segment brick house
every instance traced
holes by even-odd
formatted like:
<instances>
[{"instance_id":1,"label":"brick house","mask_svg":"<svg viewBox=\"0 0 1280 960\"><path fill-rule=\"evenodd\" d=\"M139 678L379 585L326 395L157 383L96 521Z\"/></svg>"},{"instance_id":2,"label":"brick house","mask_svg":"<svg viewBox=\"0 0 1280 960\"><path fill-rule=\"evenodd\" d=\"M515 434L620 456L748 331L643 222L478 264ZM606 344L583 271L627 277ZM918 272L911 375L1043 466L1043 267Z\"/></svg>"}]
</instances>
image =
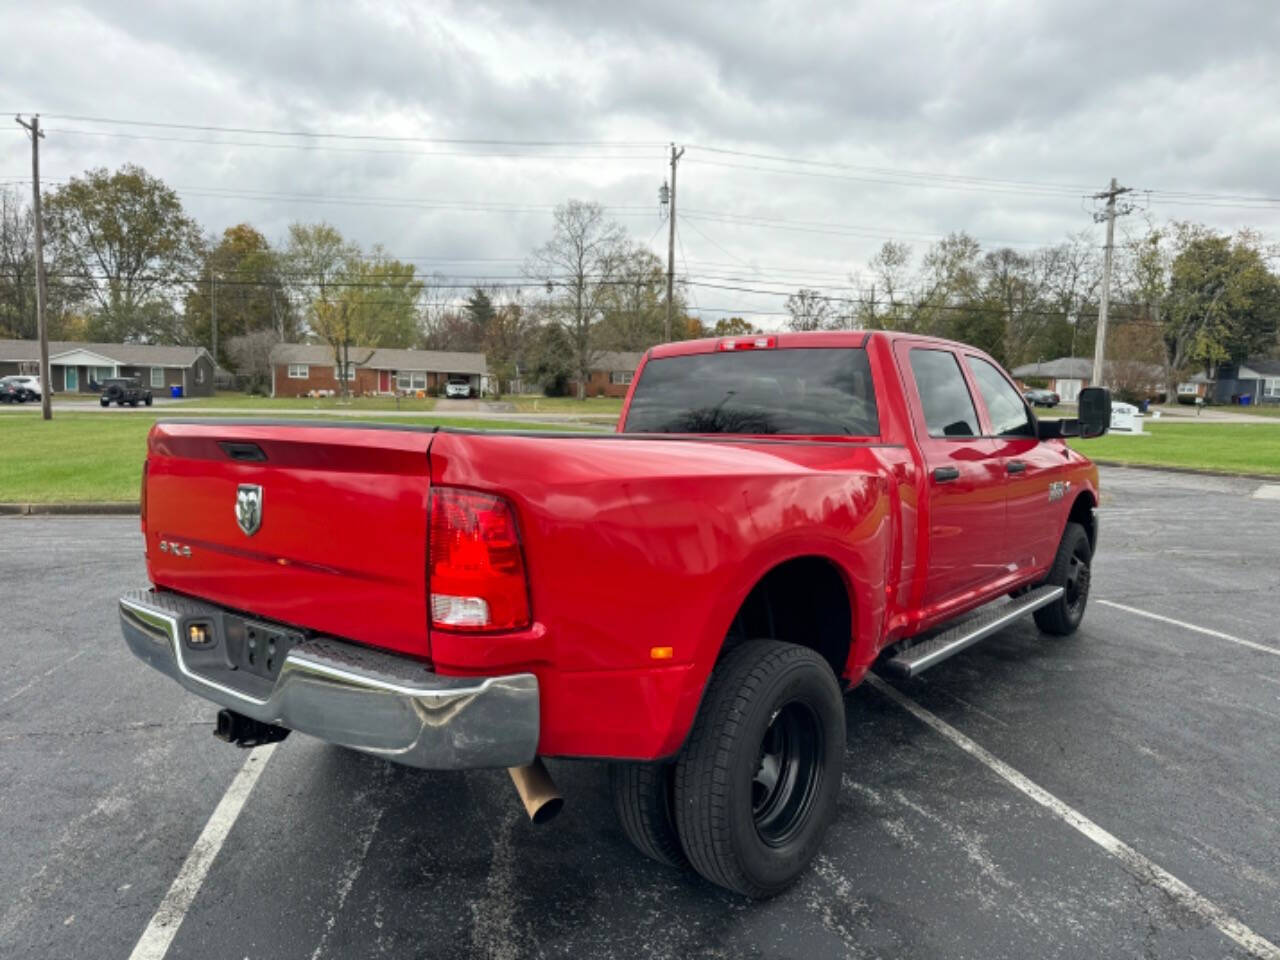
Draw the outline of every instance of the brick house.
<instances>
[{"instance_id":1,"label":"brick house","mask_svg":"<svg viewBox=\"0 0 1280 960\"><path fill-rule=\"evenodd\" d=\"M598 356L590 374L586 389L586 395L592 397L602 395L613 397L624 397L629 389L635 372L644 354L640 352L602 352ZM570 379L568 383L568 395L576 395L578 390L577 379Z\"/></svg>"},{"instance_id":2,"label":"brick house","mask_svg":"<svg viewBox=\"0 0 1280 960\"><path fill-rule=\"evenodd\" d=\"M50 388L55 393L91 393L93 385L110 378L125 377L138 379L156 394L168 394L173 386L179 386L185 396L211 396L214 391L215 367L210 353L203 347L122 343L99 343L68 341L50 341ZM15 374L39 375L39 343L33 340L0 340L0 376Z\"/></svg>"},{"instance_id":3,"label":"brick house","mask_svg":"<svg viewBox=\"0 0 1280 960\"><path fill-rule=\"evenodd\" d=\"M486 359L483 353L472 353L360 347L352 346L349 351L350 369L345 372L349 391L354 395L390 395L398 392L437 391L450 379L466 378L471 384L473 395L480 395L489 388ZM339 370L330 345L296 344L278 344L271 351L272 396L293 397L306 395L313 391L340 391Z\"/></svg>"}]
</instances>

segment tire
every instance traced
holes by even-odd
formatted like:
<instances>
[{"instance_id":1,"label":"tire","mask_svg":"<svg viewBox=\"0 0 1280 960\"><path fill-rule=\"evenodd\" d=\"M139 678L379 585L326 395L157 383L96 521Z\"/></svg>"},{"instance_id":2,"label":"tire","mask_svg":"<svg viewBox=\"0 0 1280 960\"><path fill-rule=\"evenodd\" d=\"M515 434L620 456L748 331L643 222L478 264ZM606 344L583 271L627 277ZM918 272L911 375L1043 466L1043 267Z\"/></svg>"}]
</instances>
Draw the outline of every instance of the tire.
<instances>
[{"instance_id":1,"label":"tire","mask_svg":"<svg viewBox=\"0 0 1280 960\"><path fill-rule=\"evenodd\" d=\"M770 640L754 640L733 649L717 665L675 771L675 821L683 849L691 865L708 881L757 899L779 894L799 877L817 851L836 809L845 745L845 714L841 690L829 665L818 653L806 647Z\"/></svg>"},{"instance_id":2,"label":"tire","mask_svg":"<svg viewBox=\"0 0 1280 960\"><path fill-rule=\"evenodd\" d=\"M104 398L100 400L100 406L104 408L109 408L110 404L110 400Z\"/></svg>"},{"instance_id":3,"label":"tire","mask_svg":"<svg viewBox=\"0 0 1280 960\"><path fill-rule=\"evenodd\" d=\"M1057 636L1065 636L1074 633L1083 619L1088 598L1092 549L1084 527L1068 521L1049 575L1042 582L1046 585L1064 586L1064 593L1058 600L1033 612L1035 621L1041 632Z\"/></svg>"},{"instance_id":4,"label":"tire","mask_svg":"<svg viewBox=\"0 0 1280 960\"><path fill-rule=\"evenodd\" d=\"M150 407L153 405L153 397L149 395L144 399L145 406Z\"/></svg>"},{"instance_id":5,"label":"tire","mask_svg":"<svg viewBox=\"0 0 1280 960\"><path fill-rule=\"evenodd\" d=\"M674 765L658 763L615 763L610 766L609 777L614 806L620 824L628 840L644 855L664 865L682 868L688 865L676 829L674 818Z\"/></svg>"}]
</instances>

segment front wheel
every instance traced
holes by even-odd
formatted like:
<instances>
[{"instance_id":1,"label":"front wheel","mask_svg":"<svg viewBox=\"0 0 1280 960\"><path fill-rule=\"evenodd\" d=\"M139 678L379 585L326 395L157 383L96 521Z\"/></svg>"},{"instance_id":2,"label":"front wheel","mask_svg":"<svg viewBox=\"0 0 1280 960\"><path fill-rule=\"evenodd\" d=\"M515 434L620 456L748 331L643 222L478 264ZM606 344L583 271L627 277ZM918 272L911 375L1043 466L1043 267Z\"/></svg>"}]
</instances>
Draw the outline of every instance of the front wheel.
<instances>
[{"instance_id":1,"label":"front wheel","mask_svg":"<svg viewBox=\"0 0 1280 960\"><path fill-rule=\"evenodd\" d=\"M1075 632L1082 621L1087 603L1091 577L1090 570L1092 550L1088 535L1083 526L1070 522L1066 526L1054 563L1043 584L1064 587L1063 594L1052 603L1035 611L1034 618L1040 630L1051 635L1064 636Z\"/></svg>"},{"instance_id":2,"label":"front wheel","mask_svg":"<svg viewBox=\"0 0 1280 960\"><path fill-rule=\"evenodd\" d=\"M709 881L754 898L773 897L795 881L817 852L836 807L845 746L845 717L842 693L830 666L816 651L795 644L756 639L731 650L716 667L694 726L675 767L675 820L683 849L693 867Z\"/></svg>"}]
</instances>

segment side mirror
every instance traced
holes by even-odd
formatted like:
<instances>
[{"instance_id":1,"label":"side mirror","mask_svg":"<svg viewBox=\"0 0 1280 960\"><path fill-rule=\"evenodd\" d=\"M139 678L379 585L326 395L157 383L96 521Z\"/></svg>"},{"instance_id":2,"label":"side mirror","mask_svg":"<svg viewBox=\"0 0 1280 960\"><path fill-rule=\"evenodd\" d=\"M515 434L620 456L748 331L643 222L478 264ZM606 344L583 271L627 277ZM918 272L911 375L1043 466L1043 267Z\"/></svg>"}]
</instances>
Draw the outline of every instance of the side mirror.
<instances>
[{"instance_id":1,"label":"side mirror","mask_svg":"<svg viewBox=\"0 0 1280 960\"><path fill-rule=\"evenodd\" d=\"M1111 396L1108 389L1099 387L1089 387L1081 390L1077 398L1081 438L1089 438L1102 436L1108 431L1111 420Z\"/></svg>"}]
</instances>

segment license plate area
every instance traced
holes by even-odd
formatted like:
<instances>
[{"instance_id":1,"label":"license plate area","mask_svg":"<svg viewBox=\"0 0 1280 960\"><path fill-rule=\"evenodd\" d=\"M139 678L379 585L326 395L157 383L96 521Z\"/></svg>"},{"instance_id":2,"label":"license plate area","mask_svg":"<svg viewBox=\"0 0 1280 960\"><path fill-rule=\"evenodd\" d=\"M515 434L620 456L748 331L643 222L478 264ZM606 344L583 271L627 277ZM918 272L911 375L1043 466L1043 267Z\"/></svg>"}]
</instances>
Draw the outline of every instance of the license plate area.
<instances>
[{"instance_id":1,"label":"license plate area","mask_svg":"<svg viewBox=\"0 0 1280 960\"><path fill-rule=\"evenodd\" d=\"M305 636L300 632L264 622L227 615L224 624L230 669L243 671L273 682L277 679L282 665L292 647L304 640Z\"/></svg>"}]
</instances>

